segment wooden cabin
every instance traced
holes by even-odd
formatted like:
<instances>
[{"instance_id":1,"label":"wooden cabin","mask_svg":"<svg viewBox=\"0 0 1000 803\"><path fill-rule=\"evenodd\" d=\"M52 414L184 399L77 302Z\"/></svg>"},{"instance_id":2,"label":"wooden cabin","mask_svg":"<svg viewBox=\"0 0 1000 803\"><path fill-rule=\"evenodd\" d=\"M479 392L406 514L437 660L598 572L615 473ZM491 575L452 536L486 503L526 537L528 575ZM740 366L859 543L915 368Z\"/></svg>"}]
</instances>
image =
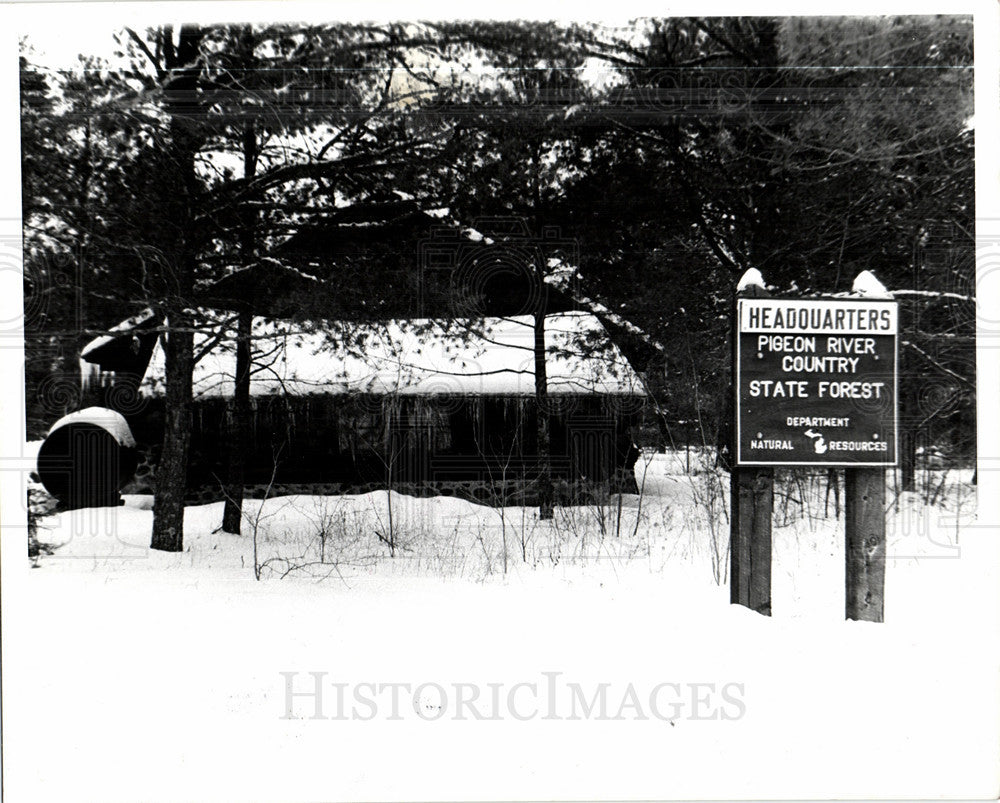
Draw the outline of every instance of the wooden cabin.
<instances>
[{"instance_id":1,"label":"wooden cabin","mask_svg":"<svg viewBox=\"0 0 1000 803\"><path fill-rule=\"evenodd\" d=\"M539 403L536 399L532 315L464 320L407 319L381 323L325 322L254 317L252 327L251 418L244 479L250 493L346 493L388 488L411 494L454 494L495 504L531 504L537 498ZM645 395L638 376L594 316L582 311L546 315L545 335L551 465L557 494L565 500L637 490L632 469L638 454L630 435L644 408ZM83 383L87 401L116 409L126 417L145 458L130 491L148 491L162 437L164 366L157 317L147 313L123 323L114 332L89 344L82 352ZM233 422L235 374L236 313L200 309L195 353L213 344L196 363L188 488L190 499L221 499Z\"/></svg>"}]
</instances>

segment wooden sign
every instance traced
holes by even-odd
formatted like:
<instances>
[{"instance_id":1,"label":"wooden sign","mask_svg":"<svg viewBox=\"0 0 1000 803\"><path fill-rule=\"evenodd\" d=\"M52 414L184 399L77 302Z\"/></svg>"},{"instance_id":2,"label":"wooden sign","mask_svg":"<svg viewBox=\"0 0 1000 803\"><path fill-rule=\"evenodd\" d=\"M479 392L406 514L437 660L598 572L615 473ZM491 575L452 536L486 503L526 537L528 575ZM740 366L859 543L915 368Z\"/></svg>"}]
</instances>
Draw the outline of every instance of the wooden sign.
<instances>
[{"instance_id":1,"label":"wooden sign","mask_svg":"<svg viewBox=\"0 0 1000 803\"><path fill-rule=\"evenodd\" d=\"M808 465L858 467L891 466L897 463L898 378L897 373L898 304L892 301L849 299L813 299L742 298L737 301L736 390L736 464L750 466Z\"/></svg>"}]
</instances>

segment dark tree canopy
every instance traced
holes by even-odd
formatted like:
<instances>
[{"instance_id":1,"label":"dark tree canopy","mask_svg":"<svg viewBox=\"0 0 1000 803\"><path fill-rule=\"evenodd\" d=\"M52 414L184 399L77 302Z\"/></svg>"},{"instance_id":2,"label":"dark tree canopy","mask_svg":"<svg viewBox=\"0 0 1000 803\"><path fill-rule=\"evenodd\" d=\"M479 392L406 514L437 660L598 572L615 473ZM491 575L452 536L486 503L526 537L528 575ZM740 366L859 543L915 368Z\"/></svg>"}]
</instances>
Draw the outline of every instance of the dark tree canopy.
<instances>
[{"instance_id":1,"label":"dark tree canopy","mask_svg":"<svg viewBox=\"0 0 1000 803\"><path fill-rule=\"evenodd\" d=\"M38 359L28 381L29 422L36 434L56 412L44 386L50 371L71 373L79 343L132 311L180 292L186 302L239 307L253 297L276 311L359 321L411 316L432 293L425 263L426 244L440 227L460 233L455 249L468 244L487 220L522 220L533 238L549 231L562 245L545 255L552 305L595 309L644 376L666 420L699 422L706 441L720 425L728 382L728 316L733 287L744 269L758 267L776 295L844 294L862 269L873 272L903 303L904 408L907 425L970 450L974 437L974 209L971 19L945 17L640 19L627 28L524 22L457 22L445 24L245 25L121 32L121 56L103 63L94 55L72 71L55 76L32 69L30 49L21 57L26 299L43 310L28 320L27 347ZM168 269L182 240L191 261L187 287Z\"/></svg>"}]
</instances>

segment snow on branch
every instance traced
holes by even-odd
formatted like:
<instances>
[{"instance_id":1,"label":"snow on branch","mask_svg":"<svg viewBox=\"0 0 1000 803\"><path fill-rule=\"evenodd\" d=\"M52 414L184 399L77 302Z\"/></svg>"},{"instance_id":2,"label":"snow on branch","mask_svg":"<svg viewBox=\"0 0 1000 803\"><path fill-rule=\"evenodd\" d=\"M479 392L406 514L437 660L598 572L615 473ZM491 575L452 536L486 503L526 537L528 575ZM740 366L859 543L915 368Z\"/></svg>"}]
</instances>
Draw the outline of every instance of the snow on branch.
<instances>
[{"instance_id":1,"label":"snow on branch","mask_svg":"<svg viewBox=\"0 0 1000 803\"><path fill-rule=\"evenodd\" d=\"M888 291L892 297L918 297L948 300L954 300L966 302L975 303L976 299L972 296L957 293L941 291L917 290L902 289L898 290Z\"/></svg>"},{"instance_id":2,"label":"snow on branch","mask_svg":"<svg viewBox=\"0 0 1000 803\"><path fill-rule=\"evenodd\" d=\"M552 258L547 262L551 272L544 277L544 282L569 295L577 303L584 307L594 315L607 320L616 326L630 333L660 353L666 353L664 346L635 324L614 312L605 305L571 289L571 280L580 276L574 267L565 264L560 258Z\"/></svg>"},{"instance_id":3,"label":"snow on branch","mask_svg":"<svg viewBox=\"0 0 1000 803\"><path fill-rule=\"evenodd\" d=\"M938 370L954 379L974 391L976 388L975 382L964 376L948 368L941 363L925 351L910 341L902 339L901 343L918 354Z\"/></svg>"}]
</instances>

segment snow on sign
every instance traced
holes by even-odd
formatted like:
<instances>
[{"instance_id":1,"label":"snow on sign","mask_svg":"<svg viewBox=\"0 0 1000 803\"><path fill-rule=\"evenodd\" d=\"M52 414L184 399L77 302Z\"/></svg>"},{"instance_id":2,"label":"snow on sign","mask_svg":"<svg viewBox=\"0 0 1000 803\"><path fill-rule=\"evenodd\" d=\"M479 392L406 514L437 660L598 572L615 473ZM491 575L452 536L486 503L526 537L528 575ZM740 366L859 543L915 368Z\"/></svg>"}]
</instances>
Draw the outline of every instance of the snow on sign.
<instances>
[{"instance_id":1,"label":"snow on sign","mask_svg":"<svg viewBox=\"0 0 1000 803\"><path fill-rule=\"evenodd\" d=\"M897 351L898 307L895 302L867 300L802 300L759 298L738 299L738 339L736 351L737 425L737 464L746 465L890 466L897 462Z\"/></svg>"}]
</instances>

